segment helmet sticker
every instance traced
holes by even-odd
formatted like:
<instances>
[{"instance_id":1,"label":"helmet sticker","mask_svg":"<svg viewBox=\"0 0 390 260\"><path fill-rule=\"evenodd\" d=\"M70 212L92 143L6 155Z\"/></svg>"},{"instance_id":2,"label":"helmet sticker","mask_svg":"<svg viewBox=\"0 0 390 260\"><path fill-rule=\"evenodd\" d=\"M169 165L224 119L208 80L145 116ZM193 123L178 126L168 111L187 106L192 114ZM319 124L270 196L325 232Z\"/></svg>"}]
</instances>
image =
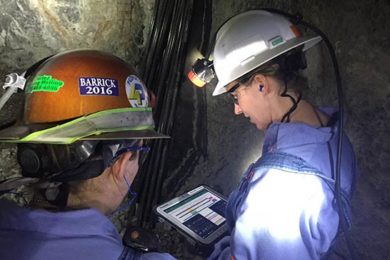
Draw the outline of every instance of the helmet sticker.
<instances>
[{"instance_id":1,"label":"helmet sticker","mask_svg":"<svg viewBox=\"0 0 390 260\"><path fill-rule=\"evenodd\" d=\"M269 40L270 45L271 43L271 48L273 48L283 43L284 41L282 37L281 36L277 36Z\"/></svg>"},{"instance_id":2,"label":"helmet sticker","mask_svg":"<svg viewBox=\"0 0 390 260\"><path fill-rule=\"evenodd\" d=\"M145 86L144 85L137 76L134 75L130 75L126 80L126 93L129 101L132 107L147 107L148 105L148 94Z\"/></svg>"},{"instance_id":3,"label":"helmet sticker","mask_svg":"<svg viewBox=\"0 0 390 260\"><path fill-rule=\"evenodd\" d=\"M54 78L50 75L38 75L34 80L31 86L27 91L28 92L58 92L60 88L64 85L64 81L58 80Z\"/></svg>"},{"instance_id":4,"label":"helmet sticker","mask_svg":"<svg viewBox=\"0 0 390 260\"><path fill-rule=\"evenodd\" d=\"M80 78L79 79L79 85L80 95L92 95L94 96L98 95L111 96L117 96L119 95L118 86L118 81L115 79L106 78L90 77L82 77Z\"/></svg>"}]
</instances>

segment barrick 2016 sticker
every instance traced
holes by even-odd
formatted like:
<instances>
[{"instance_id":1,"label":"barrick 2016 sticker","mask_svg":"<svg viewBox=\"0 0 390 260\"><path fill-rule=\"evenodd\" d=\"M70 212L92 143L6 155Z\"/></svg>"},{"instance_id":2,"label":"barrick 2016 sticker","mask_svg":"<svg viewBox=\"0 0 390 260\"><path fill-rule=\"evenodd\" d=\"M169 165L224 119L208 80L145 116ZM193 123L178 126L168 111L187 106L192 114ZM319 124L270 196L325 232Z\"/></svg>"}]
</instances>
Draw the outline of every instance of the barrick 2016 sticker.
<instances>
[{"instance_id":1,"label":"barrick 2016 sticker","mask_svg":"<svg viewBox=\"0 0 390 260\"><path fill-rule=\"evenodd\" d=\"M133 75L130 75L126 80L126 93L129 101L132 107L147 107L148 105L148 94L146 89L144 85L137 76Z\"/></svg>"},{"instance_id":2,"label":"barrick 2016 sticker","mask_svg":"<svg viewBox=\"0 0 390 260\"><path fill-rule=\"evenodd\" d=\"M82 77L80 78L79 79L79 87L80 95L95 95L114 96L118 96L118 81L115 79L106 78L88 77Z\"/></svg>"}]
</instances>

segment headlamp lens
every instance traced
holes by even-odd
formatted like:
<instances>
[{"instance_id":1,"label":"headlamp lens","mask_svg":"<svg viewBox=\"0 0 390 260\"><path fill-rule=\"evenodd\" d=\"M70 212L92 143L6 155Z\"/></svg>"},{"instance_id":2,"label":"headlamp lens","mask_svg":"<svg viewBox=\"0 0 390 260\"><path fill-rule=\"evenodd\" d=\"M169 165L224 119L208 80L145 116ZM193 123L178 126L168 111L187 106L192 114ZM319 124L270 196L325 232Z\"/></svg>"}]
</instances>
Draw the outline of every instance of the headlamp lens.
<instances>
[{"instance_id":1,"label":"headlamp lens","mask_svg":"<svg viewBox=\"0 0 390 260\"><path fill-rule=\"evenodd\" d=\"M213 65L213 62L207 59L203 58L204 59L197 59L195 63L193 64L192 69L187 75L190 81L195 85L199 87L203 87L205 84L210 82L215 76Z\"/></svg>"}]
</instances>

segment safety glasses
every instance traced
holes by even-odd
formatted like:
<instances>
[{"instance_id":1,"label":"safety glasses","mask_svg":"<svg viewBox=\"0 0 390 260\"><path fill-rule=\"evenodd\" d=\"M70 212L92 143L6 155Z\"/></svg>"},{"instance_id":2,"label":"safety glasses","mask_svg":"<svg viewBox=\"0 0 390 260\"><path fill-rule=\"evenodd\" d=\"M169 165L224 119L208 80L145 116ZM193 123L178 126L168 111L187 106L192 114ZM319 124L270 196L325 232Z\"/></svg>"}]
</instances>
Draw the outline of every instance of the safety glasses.
<instances>
[{"instance_id":1,"label":"safety glasses","mask_svg":"<svg viewBox=\"0 0 390 260\"><path fill-rule=\"evenodd\" d=\"M234 93L241 85L248 86L253 82L254 76L258 73L256 72L242 76L241 78L237 79L238 82L226 92L230 94L233 99L233 102L237 105L239 105L238 96L239 98L239 93Z\"/></svg>"},{"instance_id":2,"label":"safety glasses","mask_svg":"<svg viewBox=\"0 0 390 260\"><path fill-rule=\"evenodd\" d=\"M230 95L232 98L234 103L237 105L239 104L238 101L238 96L233 94L235 93L234 92L240 87L240 83L236 83L234 86L227 91Z\"/></svg>"},{"instance_id":3,"label":"safety glasses","mask_svg":"<svg viewBox=\"0 0 390 260\"><path fill-rule=\"evenodd\" d=\"M135 155L136 157L138 152L139 155L139 162L142 162L146 156L147 152L149 152L150 149L151 148L145 145L139 145L138 143L129 145L130 144L123 143L121 144L120 144L111 160L109 164L110 165L114 164L117 159L123 154L127 152L136 152L130 159L130 160L134 159Z\"/></svg>"}]
</instances>

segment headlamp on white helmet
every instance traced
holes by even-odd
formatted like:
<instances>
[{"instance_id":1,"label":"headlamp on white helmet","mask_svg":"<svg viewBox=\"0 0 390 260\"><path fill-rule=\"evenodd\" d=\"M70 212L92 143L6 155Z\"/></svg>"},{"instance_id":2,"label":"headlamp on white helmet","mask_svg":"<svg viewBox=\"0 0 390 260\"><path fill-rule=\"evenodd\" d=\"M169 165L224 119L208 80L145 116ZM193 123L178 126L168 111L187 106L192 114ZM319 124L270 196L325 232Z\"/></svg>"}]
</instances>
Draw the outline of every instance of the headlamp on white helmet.
<instances>
[{"instance_id":1,"label":"headlamp on white helmet","mask_svg":"<svg viewBox=\"0 0 390 260\"><path fill-rule=\"evenodd\" d=\"M205 84L209 83L214 77L215 79L215 73L213 65L213 62L205 58L201 59L197 59L195 63L193 65L191 70L187 75L190 81L195 85L199 87L201 87L205 86Z\"/></svg>"}]
</instances>

